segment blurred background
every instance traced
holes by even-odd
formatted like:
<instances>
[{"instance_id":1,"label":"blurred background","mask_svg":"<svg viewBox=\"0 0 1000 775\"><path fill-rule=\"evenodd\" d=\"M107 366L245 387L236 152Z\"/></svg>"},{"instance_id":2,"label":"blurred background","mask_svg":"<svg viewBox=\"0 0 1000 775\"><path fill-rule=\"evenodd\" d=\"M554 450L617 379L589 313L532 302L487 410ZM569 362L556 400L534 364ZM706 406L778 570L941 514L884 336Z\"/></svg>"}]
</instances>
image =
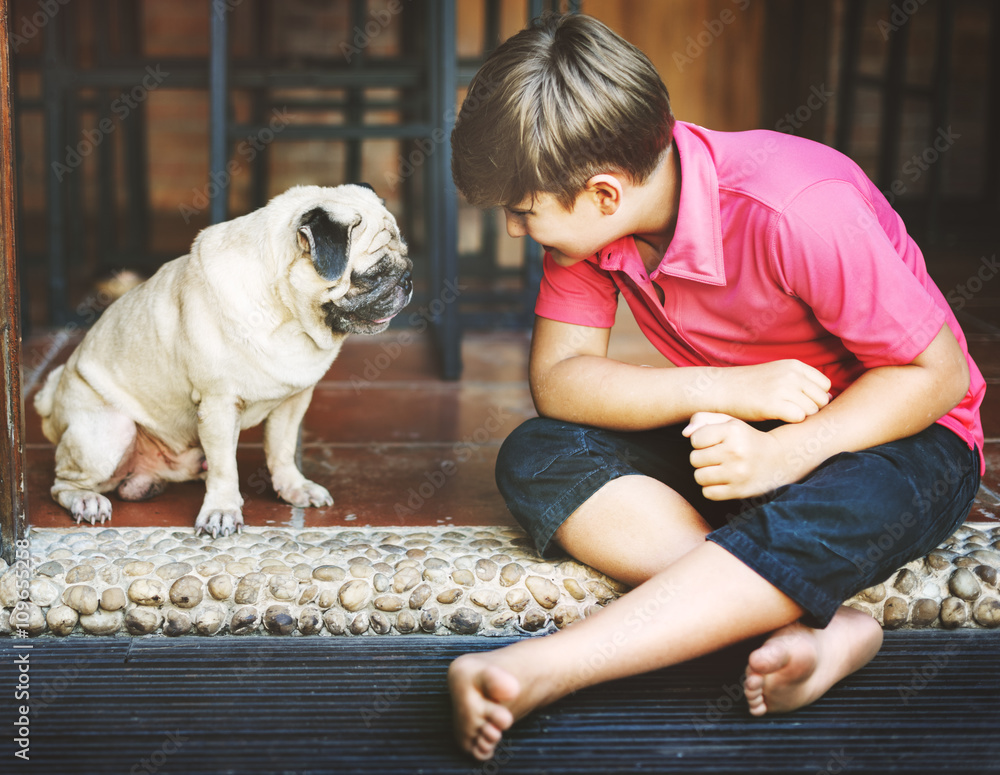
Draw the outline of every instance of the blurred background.
<instances>
[{"instance_id":1,"label":"blurred background","mask_svg":"<svg viewBox=\"0 0 1000 775\"><path fill-rule=\"evenodd\" d=\"M456 347L464 331L529 328L541 264L537 246L507 238L500 213L481 213L463 204L450 185L447 137L470 78L490 50L543 9L579 10L599 18L647 53L664 77L677 118L721 130L765 128L801 135L841 149L857 161L893 202L922 246L942 289L978 275L996 253L1000 204L1000 4L986 0L588 0L568 3L530 0L15 0L11 7L23 332L88 325L107 303L106 279L127 268L148 276L164 261L185 253L198 230L212 222L250 212L291 185L368 181L399 220L418 270L416 307L434 325L443 376L455 379L462 369ZM957 295L966 316L977 310L976 294ZM977 325L991 326L989 305L981 298ZM448 293L449 282L462 288L456 299Z\"/></svg>"}]
</instances>

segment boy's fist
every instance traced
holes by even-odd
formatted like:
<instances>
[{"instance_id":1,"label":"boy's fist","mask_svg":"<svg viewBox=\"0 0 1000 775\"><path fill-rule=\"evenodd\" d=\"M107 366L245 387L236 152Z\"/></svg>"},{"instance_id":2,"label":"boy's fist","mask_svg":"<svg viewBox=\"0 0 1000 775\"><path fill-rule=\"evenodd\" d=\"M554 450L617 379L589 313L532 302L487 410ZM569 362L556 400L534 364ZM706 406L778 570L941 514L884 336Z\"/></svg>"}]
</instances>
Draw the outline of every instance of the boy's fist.
<instances>
[{"instance_id":1,"label":"boy's fist","mask_svg":"<svg viewBox=\"0 0 1000 775\"><path fill-rule=\"evenodd\" d=\"M705 498L716 501L754 497L771 491L787 483L782 467L784 456L780 443L769 433L757 430L741 420L720 413L698 412L693 415L683 434L691 440L693 450L689 460L695 469L695 480L702 487Z\"/></svg>"},{"instance_id":2,"label":"boy's fist","mask_svg":"<svg viewBox=\"0 0 1000 775\"><path fill-rule=\"evenodd\" d=\"M827 405L830 400L831 381L819 370L798 360L788 359L754 365L731 367L722 370L726 380L727 394L722 401L729 414L747 421L778 419L789 424L801 422Z\"/></svg>"}]
</instances>

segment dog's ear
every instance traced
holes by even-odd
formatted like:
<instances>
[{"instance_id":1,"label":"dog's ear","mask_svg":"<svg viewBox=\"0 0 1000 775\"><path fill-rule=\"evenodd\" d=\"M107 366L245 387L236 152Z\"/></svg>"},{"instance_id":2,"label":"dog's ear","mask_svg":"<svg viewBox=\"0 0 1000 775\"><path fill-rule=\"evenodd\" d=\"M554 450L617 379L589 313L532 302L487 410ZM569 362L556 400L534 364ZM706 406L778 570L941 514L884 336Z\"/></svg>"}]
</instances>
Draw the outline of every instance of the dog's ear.
<instances>
[{"instance_id":1,"label":"dog's ear","mask_svg":"<svg viewBox=\"0 0 1000 775\"><path fill-rule=\"evenodd\" d=\"M377 192L372 185L366 182L360 182L356 184L359 187L364 188L369 190L377 196L380 203L381 203L384 207L386 203L384 198L378 196Z\"/></svg>"},{"instance_id":2,"label":"dog's ear","mask_svg":"<svg viewBox=\"0 0 1000 775\"><path fill-rule=\"evenodd\" d=\"M334 281L341 279L347 269L350 252L350 234L352 229L360 223L360 215L351 224L334 220L321 208L317 207L304 215L297 233L298 242L303 251L309 252L317 272L327 280Z\"/></svg>"}]
</instances>

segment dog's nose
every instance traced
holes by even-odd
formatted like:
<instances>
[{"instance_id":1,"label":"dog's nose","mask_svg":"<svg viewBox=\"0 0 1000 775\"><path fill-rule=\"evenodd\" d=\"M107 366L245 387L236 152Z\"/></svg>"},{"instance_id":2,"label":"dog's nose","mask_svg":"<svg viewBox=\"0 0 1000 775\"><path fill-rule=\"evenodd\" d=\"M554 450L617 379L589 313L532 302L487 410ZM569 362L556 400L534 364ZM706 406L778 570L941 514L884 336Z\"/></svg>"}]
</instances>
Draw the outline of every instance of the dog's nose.
<instances>
[{"instance_id":1,"label":"dog's nose","mask_svg":"<svg viewBox=\"0 0 1000 775\"><path fill-rule=\"evenodd\" d=\"M408 295L412 292L412 279L411 275L408 271L401 279L399 284L404 293Z\"/></svg>"}]
</instances>

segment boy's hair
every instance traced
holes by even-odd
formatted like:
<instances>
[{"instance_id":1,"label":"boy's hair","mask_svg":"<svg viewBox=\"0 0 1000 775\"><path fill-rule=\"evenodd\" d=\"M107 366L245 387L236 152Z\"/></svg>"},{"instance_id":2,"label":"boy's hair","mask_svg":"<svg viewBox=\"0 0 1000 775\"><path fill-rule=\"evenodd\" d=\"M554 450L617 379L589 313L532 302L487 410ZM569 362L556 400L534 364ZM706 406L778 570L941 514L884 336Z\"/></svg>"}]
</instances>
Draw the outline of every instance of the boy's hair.
<instances>
[{"instance_id":1,"label":"boy's hair","mask_svg":"<svg viewBox=\"0 0 1000 775\"><path fill-rule=\"evenodd\" d=\"M452 134L452 170L455 183L474 207L513 206L540 192L552 193L567 211L592 175L611 171L627 174L636 184L645 181L671 143L674 120L667 90L652 63L642 52L595 19L581 14L546 14L503 43L489 57L471 83Z\"/></svg>"}]
</instances>

